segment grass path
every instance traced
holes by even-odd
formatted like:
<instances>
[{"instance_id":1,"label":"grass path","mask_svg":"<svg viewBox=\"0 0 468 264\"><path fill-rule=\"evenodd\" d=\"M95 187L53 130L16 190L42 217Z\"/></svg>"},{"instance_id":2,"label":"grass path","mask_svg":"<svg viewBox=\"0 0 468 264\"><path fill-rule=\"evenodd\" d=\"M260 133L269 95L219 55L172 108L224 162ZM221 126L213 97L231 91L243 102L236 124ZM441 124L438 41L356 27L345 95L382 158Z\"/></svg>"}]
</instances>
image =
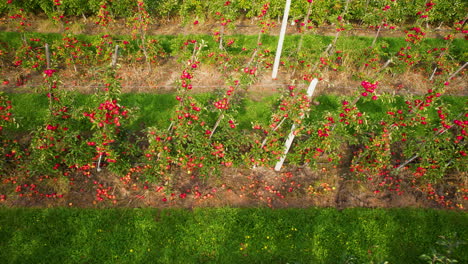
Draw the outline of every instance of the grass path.
<instances>
[{"instance_id":1,"label":"grass path","mask_svg":"<svg viewBox=\"0 0 468 264\"><path fill-rule=\"evenodd\" d=\"M449 242L453 239L460 241L468 239L468 216L466 212L414 209L368 209L358 208L341 210L322 208L273 210L269 209L201 208L192 210L126 209L75 209L59 208L41 209L1 208L0 213L0 262L5 263L384 263L422 263L419 256L435 250L439 253L445 253L444 248L435 243L444 235ZM455 248L452 257L464 264L468 260L468 244Z\"/></svg>"}]
</instances>

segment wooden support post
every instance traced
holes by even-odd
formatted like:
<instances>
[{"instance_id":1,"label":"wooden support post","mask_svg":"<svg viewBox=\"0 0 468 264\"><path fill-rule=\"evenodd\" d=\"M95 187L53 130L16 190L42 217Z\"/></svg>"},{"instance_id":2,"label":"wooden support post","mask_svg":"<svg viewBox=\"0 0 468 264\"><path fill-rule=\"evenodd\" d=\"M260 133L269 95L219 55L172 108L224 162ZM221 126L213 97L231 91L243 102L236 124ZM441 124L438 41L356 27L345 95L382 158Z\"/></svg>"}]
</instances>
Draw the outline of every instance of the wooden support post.
<instances>
[{"instance_id":1,"label":"wooden support post","mask_svg":"<svg viewBox=\"0 0 468 264\"><path fill-rule=\"evenodd\" d=\"M378 30L371 45L371 47L374 47L378 38L380 34L381 28L383 27L383 23L382 22L379 26Z\"/></svg>"},{"instance_id":2,"label":"wooden support post","mask_svg":"<svg viewBox=\"0 0 468 264\"><path fill-rule=\"evenodd\" d=\"M448 81L449 81L461 71L466 67L468 66L468 62L465 62L465 64L459 68L456 72L451 75L450 76L447 80Z\"/></svg>"},{"instance_id":3,"label":"wooden support post","mask_svg":"<svg viewBox=\"0 0 468 264\"><path fill-rule=\"evenodd\" d=\"M46 65L47 69L50 69L51 62L50 61L50 53L49 46L46 42L45 47L46 61Z\"/></svg>"},{"instance_id":4,"label":"wooden support post","mask_svg":"<svg viewBox=\"0 0 468 264\"><path fill-rule=\"evenodd\" d=\"M224 114L221 114L218 118L215 124L209 137L211 139L213 135L220 123L224 117Z\"/></svg>"},{"instance_id":5,"label":"wooden support post","mask_svg":"<svg viewBox=\"0 0 468 264\"><path fill-rule=\"evenodd\" d=\"M117 45L116 44L115 49L112 59L112 66L114 69L117 63L119 49L119 45Z\"/></svg>"}]
</instances>

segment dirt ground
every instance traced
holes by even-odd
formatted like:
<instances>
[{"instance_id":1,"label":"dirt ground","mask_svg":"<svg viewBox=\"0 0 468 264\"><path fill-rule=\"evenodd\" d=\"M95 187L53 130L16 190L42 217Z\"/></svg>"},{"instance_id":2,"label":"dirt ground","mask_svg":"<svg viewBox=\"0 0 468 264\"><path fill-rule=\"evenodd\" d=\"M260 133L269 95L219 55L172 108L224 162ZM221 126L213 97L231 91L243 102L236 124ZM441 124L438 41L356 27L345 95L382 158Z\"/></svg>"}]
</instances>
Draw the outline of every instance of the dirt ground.
<instances>
[{"instance_id":1,"label":"dirt ground","mask_svg":"<svg viewBox=\"0 0 468 264\"><path fill-rule=\"evenodd\" d=\"M173 20L158 21L148 27L147 35L169 35L210 34L220 28L218 22L209 20L203 21L195 25L188 21L185 24L177 18ZM67 25L72 33L77 34L82 34L95 35L111 33L117 35L130 35L131 31L126 25L126 19L119 19L109 24L107 29L95 24L93 18L84 18L79 18L71 19ZM233 27L226 27L225 32L228 35L232 34L247 35L258 35L260 28L260 21L256 18L243 18L232 23ZM31 17L28 22L32 25L28 29L33 32L54 33L63 33L63 27L54 23L45 17ZM377 29L357 24L354 24L352 28L346 31L346 34L352 36L375 36ZM433 38L442 38L447 34L452 33L451 29L442 25L438 27L426 25L427 34L426 37ZM336 32L336 25L325 25L316 26L310 30L310 34L316 34L330 36L335 36ZM390 29L384 28L380 32L380 36L385 37L406 37L405 28ZM7 31L15 31L15 26L0 20L0 29ZM297 34L297 25L291 22L287 28L287 34ZM279 35L281 21L277 21L277 26L270 29L270 34L275 35ZM455 38L465 38L464 34L456 34Z\"/></svg>"},{"instance_id":2,"label":"dirt ground","mask_svg":"<svg viewBox=\"0 0 468 264\"><path fill-rule=\"evenodd\" d=\"M338 169L322 167L322 169L297 168L288 168L280 172L276 172L269 168L241 169L226 169L220 176L203 179L181 172L177 174L178 179L172 187L160 185L144 183L135 178L129 181L123 180L105 171L100 173L94 172L87 176L76 174L66 180L50 181L49 185L55 185L54 189L60 191L49 197L25 192L22 197L9 197L0 203L6 206L21 207L51 207L58 206L88 208L130 207L183 208L192 209L196 207L242 207L298 208L317 207L334 207L340 209L355 207L382 208L408 207L423 208L447 208L436 201L428 199L422 192L407 188L401 194L391 191L373 192L375 186L366 183L347 180L345 174ZM464 208L468 206L465 201Z\"/></svg>"}]
</instances>

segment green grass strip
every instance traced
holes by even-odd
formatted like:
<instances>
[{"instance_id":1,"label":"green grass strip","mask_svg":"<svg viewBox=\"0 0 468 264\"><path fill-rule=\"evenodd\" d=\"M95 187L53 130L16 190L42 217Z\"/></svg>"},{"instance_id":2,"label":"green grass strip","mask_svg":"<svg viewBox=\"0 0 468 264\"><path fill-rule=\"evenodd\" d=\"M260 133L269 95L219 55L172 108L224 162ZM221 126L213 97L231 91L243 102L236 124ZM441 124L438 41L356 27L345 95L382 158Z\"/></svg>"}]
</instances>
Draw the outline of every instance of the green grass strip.
<instances>
[{"instance_id":1,"label":"green grass strip","mask_svg":"<svg viewBox=\"0 0 468 264\"><path fill-rule=\"evenodd\" d=\"M199 41L204 40L207 46L206 50L211 50L218 51L219 44L216 42L214 36L209 34L191 34L189 35L152 35L147 37L158 40L165 51L168 55L175 56L178 49L183 42L190 39L194 39ZM54 43L60 43L64 35L56 33L49 33L27 32L23 34L18 32L0 32L0 44L4 43L11 49L16 49L20 48L23 42L23 36L27 39L38 38L51 45ZM337 50L345 51L348 55L356 53L356 51L370 47L374 39L374 36L341 36L337 43ZM334 36L327 36L311 34L305 34L303 37L303 51L307 53L315 53L320 54L328 45L334 41ZM235 40L236 44L231 47L226 47L230 54L237 55L242 53L242 47L252 49L257 47L258 35L240 35L236 34L226 36L227 39ZM386 51L390 54L396 54L400 49L408 45L404 37L380 37L377 42L377 46L381 45L388 46ZM464 39L454 39L449 50L451 56L461 62L466 61L468 54L468 49ZM440 48L445 47L447 41L443 39L427 38L421 42L421 53L426 53L427 50L436 47ZM287 54L293 54L297 52L297 44L301 36L297 34L286 35L284 49ZM276 50L278 36L268 35L263 35L261 40L263 49L268 49L273 52ZM75 37L79 40L88 43L98 43L102 40L101 35L92 35L76 34ZM125 40L130 41L133 39L128 35L117 35L112 38L122 41ZM138 44L129 44L130 54L139 51Z\"/></svg>"},{"instance_id":2,"label":"green grass strip","mask_svg":"<svg viewBox=\"0 0 468 264\"><path fill-rule=\"evenodd\" d=\"M121 95L121 104L133 110L133 114L134 118L128 128L132 130L138 130L144 127L158 126L159 127L168 127L175 108L177 104L174 93L155 94L143 93L126 93ZM11 128L11 130L25 132L32 131L44 124L44 119L48 110L48 99L45 95L28 93L9 93L6 95L11 99L13 107L12 112L19 126ZM246 99L242 102L240 108L236 114L236 119L239 124L239 129L250 129L252 121L267 124L270 120L272 111L275 111L274 106L278 99L278 95L273 95L258 100ZM323 115L327 112L335 112L341 109L341 100L353 101L353 97L346 97L334 95L320 95L314 99L321 104L312 108L308 121L311 122L323 121ZM393 107L405 109L404 97L399 96L395 96L395 101L392 103L372 102L362 103L357 104L361 110L367 112L373 120L379 121L386 112ZM443 96L442 101L450 104L450 111L454 113L459 113L463 112L466 105L466 97L460 96ZM84 109L93 107L92 95L88 95L76 93L71 95L73 99L73 108L78 109ZM207 102L213 95L209 93L203 93L195 96L202 102Z\"/></svg>"},{"instance_id":3,"label":"green grass strip","mask_svg":"<svg viewBox=\"0 0 468 264\"><path fill-rule=\"evenodd\" d=\"M273 210L269 209L207 208L193 210L171 209L82 209L60 208L38 209L2 208L0 212L0 263L7 263L384 263L422 263L418 256L430 253L434 250L441 254L445 253L444 248L436 244L440 236L461 241L468 239L468 213L462 212L416 209L370 209L356 208L339 211L331 208L289 209ZM462 263L468 263L468 245L464 244L455 249L451 257Z\"/></svg>"}]
</instances>

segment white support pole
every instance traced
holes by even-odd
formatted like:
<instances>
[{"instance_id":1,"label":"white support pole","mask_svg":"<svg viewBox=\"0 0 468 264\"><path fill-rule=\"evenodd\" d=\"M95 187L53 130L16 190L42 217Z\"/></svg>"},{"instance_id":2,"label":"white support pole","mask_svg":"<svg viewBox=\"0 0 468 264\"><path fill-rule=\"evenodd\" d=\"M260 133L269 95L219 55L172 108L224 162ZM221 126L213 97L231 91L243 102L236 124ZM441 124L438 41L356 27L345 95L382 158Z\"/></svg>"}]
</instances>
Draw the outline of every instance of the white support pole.
<instances>
[{"instance_id":1,"label":"white support pole","mask_svg":"<svg viewBox=\"0 0 468 264\"><path fill-rule=\"evenodd\" d=\"M310 99L312 97L315 90L316 86L318 83L318 79L316 78L314 78L309 86L308 90L307 91L307 95L309 98Z\"/></svg>"},{"instance_id":2,"label":"white support pole","mask_svg":"<svg viewBox=\"0 0 468 264\"><path fill-rule=\"evenodd\" d=\"M294 133L296 128L296 124L293 124L289 135L285 143L285 149L283 155L280 160L276 163L275 170L276 171L280 171L282 167L293 141L295 137ZM311 98L315 90L315 88L318 82L318 79L314 78L309 86L307 91L307 95L309 99ZM300 118L302 119L305 115L301 115Z\"/></svg>"},{"instance_id":3,"label":"white support pole","mask_svg":"<svg viewBox=\"0 0 468 264\"><path fill-rule=\"evenodd\" d=\"M278 70L280 62L280 58L281 56L284 39L285 37L288 18L291 2L291 0L286 0L286 4L282 23L279 39L275 58L272 75L272 79L276 79L277 78Z\"/></svg>"}]
</instances>

